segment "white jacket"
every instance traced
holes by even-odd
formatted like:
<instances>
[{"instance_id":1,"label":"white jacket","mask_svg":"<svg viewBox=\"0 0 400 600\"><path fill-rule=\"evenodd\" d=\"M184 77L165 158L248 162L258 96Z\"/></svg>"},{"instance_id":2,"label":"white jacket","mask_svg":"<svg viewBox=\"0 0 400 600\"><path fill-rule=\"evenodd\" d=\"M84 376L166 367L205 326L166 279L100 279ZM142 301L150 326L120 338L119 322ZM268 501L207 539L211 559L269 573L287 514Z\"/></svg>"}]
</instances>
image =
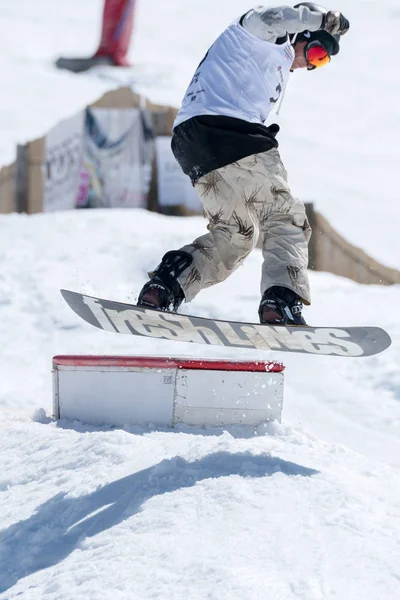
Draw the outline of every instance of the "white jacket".
<instances>
[{"instance_id":1,"label":"white jacket","mask_svg":"<svg viewBox=\"0 0 400 600\"><path fill-rule=\"evenodd\" d=\"M258 7L249 11L245 16L234 21L217 39L199 65L185 94L181 108L174 123L174 127L193 117L203 115L219 115L237 118L254 123L264 123L287 83L294 58L294 50L289 39L288 33L297 33L307 30L314 31L320 28L322 20L322 14L311 11L306 7L294 8L283 6L275 8Z\"/></svg>"}]
</instances>

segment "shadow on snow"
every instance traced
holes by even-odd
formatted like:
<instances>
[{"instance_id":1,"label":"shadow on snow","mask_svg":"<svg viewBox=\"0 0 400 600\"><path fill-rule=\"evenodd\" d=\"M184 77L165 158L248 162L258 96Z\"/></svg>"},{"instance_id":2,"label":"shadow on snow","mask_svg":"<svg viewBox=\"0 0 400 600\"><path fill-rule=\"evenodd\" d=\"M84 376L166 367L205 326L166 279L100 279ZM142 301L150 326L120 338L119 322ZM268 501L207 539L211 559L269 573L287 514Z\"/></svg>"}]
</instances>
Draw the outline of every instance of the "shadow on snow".
<instances>
[{"instance_id":1,"label":"shadow on snow","mask_svg":"<svg viewBox=\"0 0 400 600\"><path fill-rule=\"evenodd\" d=\"M194 486L197 482L211 478L227 477L231 475L253 478L269 477L279 472L289 476L300 476L307 477L315 475L318 471L268 455L254 455L249 452L238 453L216 452L193 462L177 457L164 460L153 466L102 486L94 492L75 498L71 497L65 492L61 492L40 506L30 518L19 522L0 532L0 593L12 587L22 578L54 565L66 558L85 540L111 528L138 513L146 501L156 496Z\"/></svg>"}]
</instances>

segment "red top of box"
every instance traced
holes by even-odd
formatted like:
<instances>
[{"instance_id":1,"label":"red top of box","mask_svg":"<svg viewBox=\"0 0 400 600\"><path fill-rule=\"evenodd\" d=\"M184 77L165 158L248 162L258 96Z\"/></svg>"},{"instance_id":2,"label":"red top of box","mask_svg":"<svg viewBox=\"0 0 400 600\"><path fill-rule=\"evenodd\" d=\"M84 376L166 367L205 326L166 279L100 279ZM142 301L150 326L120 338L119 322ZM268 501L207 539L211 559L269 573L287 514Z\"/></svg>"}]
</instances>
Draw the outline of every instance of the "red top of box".
<instances>
[{"instance_id":1,"label":"red top of box","mask_svg":"<svg viewBox=\"0 0 400 600\"><path fill-rule=\"evenodd\" d=\"M172 368L206 370L241 371L270 372L282 372L285 368L284 364L274 361L233 361L217 359L194 359L170 357L152 356L111 356L81 355L59 355L53 357L53 368L65 366L72 367L133 367L163 369Z\"/></svg>"}]
</instances>

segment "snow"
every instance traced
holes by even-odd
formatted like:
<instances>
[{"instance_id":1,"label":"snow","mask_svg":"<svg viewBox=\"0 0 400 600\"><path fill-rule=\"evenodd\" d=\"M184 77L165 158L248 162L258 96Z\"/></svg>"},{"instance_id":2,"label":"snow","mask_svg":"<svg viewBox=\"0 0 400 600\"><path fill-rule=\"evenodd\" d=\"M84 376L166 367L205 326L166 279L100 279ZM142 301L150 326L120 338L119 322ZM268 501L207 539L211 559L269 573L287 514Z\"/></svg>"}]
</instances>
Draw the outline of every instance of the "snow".
<instances>
[{"instance_id":1,"label":"snow","mask_svg":"<svg viewBox=\"0 0 400 600\"><path fill-rule=\"evenodd\" d=\"M0 599L49 600L231 600L337 600L398 600L400 592L400 374L399 286L365 286L325 273L310 273L313 303L305 312L307 321L318 326L378 325L388 331L394 343L387 351L374 357L353 359L203 347L160 340L142 340L100 331L79 320L61 299L60 287L124 301L134 301L147 275L165 251L176 248L204 232L204 219L166 217L139 210L95 210L34 215L0 215L0 378ZM399 268L398 235L398 104L395 100L395 53L390 52L390 39L395 39L400 13L395 0L341 2L354 26L343 42L344 51L326 71L314 74L296 73L287 93L279 120L282 126L281 147L293 187L303 199L311 199L346 237L386 263ZM223 26L249 6L240 0L220 0L216 10L204 10L204 1L139 2L131 56L138 66L124 76L107 71L76 76L54 70L52 60L60 54L90 55L97 45L102 2L86 0L55 4L45 0L3 0L0 27L3 49L0 62L2 80L0 165L12 160L15 144L39 135L125 77L135 77L141 90L157 101L178 103L195 65ZM51 360L54 354L142 354L283 360L286 366L283 423L260 426L257 431L182 428L176 431L133 428L115 429L65 421L57 423L52 419ZM262 255L256 250L229 280L200 294L183 312L204 316L256 321ZM385 30L385 44L373 34ZM188 27L194 17L197 28Z\"/></svg>"},{"instance_id":2,"label":"snow","mask_svg":"<svg viewBox=\"0 0 400 600\"><path fill-rule=\"evenodd\" d=\"M30 460L23 473L14 472L9 507L24 504L15 524L12 509L3 511L3 519L12 523L5 531L3 542L9 568L2 578L11 598L81 598L224 599L300 598L307 600L326 598L397 598L399 579L398 565L399 539L393 532L399 519L398 475L384 464L377 468L366 459L339 446L331 446L290 427L272 426L268 436L249 441L232 437L227 431L219 436L163 433L134 435L125 431L83 433L79 428L48 427L30 424L28 441L23 422L13 425L10 434L22 455Z\"/></svg>"}]
</instances>

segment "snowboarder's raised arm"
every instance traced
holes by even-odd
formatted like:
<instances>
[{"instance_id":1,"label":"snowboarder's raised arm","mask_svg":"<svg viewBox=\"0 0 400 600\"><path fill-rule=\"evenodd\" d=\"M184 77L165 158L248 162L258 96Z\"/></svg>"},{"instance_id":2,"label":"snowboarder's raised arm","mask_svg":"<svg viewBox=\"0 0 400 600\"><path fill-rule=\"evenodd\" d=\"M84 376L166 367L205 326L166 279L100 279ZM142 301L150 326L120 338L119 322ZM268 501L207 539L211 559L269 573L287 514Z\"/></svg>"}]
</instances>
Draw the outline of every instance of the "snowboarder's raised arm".
<instances>
[{"instance_id":1,"label":"snowboarder's raised arm","mask_svg":"<svg viewBox=\"0 0 400 600\"><path fill-rule=\"evenodd\" d=\"M311 31L316 31L320 29L324 29L330 33L343 35L349 29L349 23L345 17L339 12L335 11L329 11L325 14L311 10L306 6L293 7L287 6L280 6L271 8L260 6L249 11L243 18L242 23L243 27L259 38L273 43L279 38L284 36L288 33L294 34L302 32L306 30Z\"/></svg>"}]
</instances>

